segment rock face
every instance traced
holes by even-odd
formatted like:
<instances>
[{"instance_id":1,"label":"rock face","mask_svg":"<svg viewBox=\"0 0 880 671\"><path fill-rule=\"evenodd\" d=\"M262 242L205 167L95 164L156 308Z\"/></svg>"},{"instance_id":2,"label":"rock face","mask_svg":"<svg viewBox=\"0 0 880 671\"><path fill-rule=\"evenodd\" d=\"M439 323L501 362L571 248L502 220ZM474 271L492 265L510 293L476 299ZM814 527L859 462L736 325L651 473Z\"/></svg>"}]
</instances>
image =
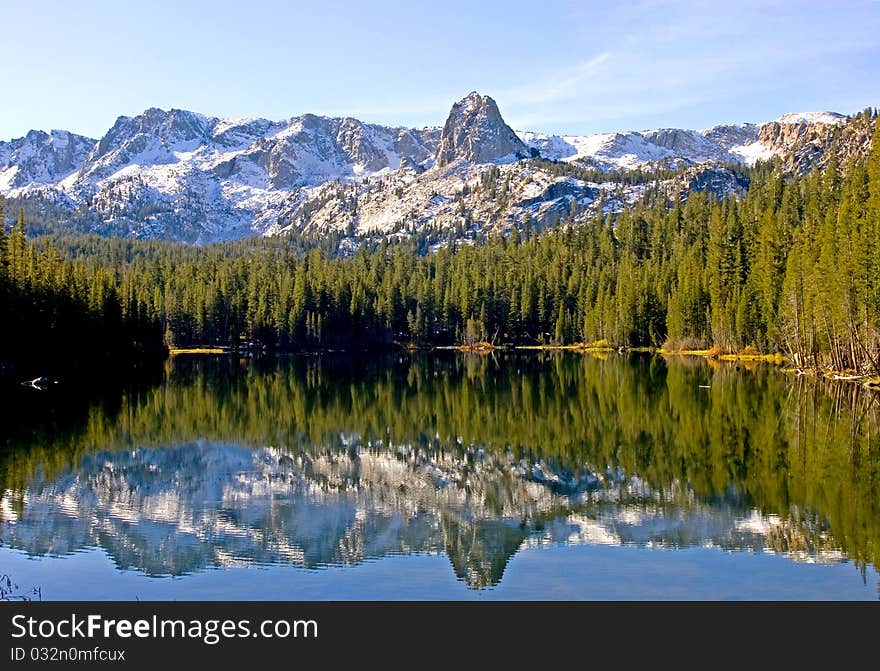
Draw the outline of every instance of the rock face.
<instances>
[{"instance_id":1,"label":"rock face","mask_svg":"<svg viewBox=\"0 0 880 671\"><path fill-rule=\"evenodd\" d=\"M708 140L724 150L728 151L736 147L747 145L756 141L758 137L758 125L750 123L743 124L729 124L719 125L699 132Z\"/></svg>"},{"instance_id":2,"label":"rock face","mask_svg":"<svg viewBox=\"0 0 880 671\"><path fill-rule=\"evenodd\" d=\"M437 165L442 167L459 160L475 163L484 163L510 161L531 156L530 151L513 130L505 123L495 102L492 98L472 92L453 106L442 131L436 159Z\"/></svg>"},{"instance_id":3,"label":"rock face","mask_svg":"<svg viewBox=\"0 0 880 671\"><path fill-rule=\"evenodd\" d=\"M870 140L873 125L870 118L862 114L849 119L839 114L824 112L788 114L775 121L764 124L760 127L758 141L774 154L782 158L784 171L794 174L804 174L814 167L824 168L833 158L842 164L853 155L866 154L870 146Z\"/></svg>"},{"instance_id":4,"label":"rock face","mask_svg":"<svg viewBox=\"0 0 880 671\"><path fill-rule=\"evenodd\" d=\"M825 134L835 126L841 123L846 119L843 115L826 112L822 113L786 114L778 119L761 125L758 134L758 140L775 151L791 150L797 144Z\"/></svg>"},{"instance_id":5,"label":"rock face","mask_svg":"<svg viewBox=\"0 0 880 671\"><path fill-rule=\"evenodd\" d=\"M773 151L778 153L791 151L797 146L816 139L829 132L834 125L823 122L817 123L802 115L785 115L779 119L761 125L758 135L758 140Z\"/></svg>"}]
</instances>

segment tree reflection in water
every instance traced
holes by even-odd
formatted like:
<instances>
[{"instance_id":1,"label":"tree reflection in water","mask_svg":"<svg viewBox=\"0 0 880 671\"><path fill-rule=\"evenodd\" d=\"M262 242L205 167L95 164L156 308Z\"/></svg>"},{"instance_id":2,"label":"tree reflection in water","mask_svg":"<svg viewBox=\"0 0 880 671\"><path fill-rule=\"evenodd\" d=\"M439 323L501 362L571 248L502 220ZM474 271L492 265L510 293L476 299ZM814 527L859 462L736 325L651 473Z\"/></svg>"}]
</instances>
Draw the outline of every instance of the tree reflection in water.
<instances>
[{"instance_id":1,"label":"tree reflection in water","mask_svg":"<svg viewBox=\"0 0 880 671\"><path fill-rule=\"evenodd\" d=\"M217 566L273 562L308 567L350 564L391 554L445 552L457 577L476 589L499 583L509 559L523 546L557 543L604 543L676 548L708 546L778 552L802 561L854 560L863 567L875 563L880 531L877 482L880 475L880 402L858 387L793 378L762 366L743 372L730 365L650 356L499 355L487 358L448 353L364 359L340 356L296 357L277 360L177 359L167 365L163 382L88 397L44 399L40 412L25 410L34 400L15 397L0 456L0 540L35 556L60 555L98 545L120 566L153 575L179 575Z\"/></svg>"}]
</instances>

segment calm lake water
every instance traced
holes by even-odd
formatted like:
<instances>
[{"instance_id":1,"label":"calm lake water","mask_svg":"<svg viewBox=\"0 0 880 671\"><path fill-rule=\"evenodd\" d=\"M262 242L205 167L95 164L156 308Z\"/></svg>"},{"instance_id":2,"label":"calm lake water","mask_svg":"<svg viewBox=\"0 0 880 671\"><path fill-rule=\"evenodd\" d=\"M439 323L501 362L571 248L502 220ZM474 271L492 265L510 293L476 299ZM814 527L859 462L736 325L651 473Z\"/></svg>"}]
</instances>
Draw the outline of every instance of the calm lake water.
<instances>
[{"instance_id":1,"label":"calm lake water","mask_svg":"<svg viewBox=\"0 0 880 671\"><path fill-rule=\"evenodd\" d=\"M371 357L301 356L269 360L176 357L153 379L135 386L108 384L83 391L67 381L47 393L23 388L6 392L0 452L0 573L11 577L14 594L54 599L878 599L877 551L880 546L880 398L859 388L795 378L773 369L643 355L502 354L480 357L449 353Z\"/></svg>"}]
</instances>

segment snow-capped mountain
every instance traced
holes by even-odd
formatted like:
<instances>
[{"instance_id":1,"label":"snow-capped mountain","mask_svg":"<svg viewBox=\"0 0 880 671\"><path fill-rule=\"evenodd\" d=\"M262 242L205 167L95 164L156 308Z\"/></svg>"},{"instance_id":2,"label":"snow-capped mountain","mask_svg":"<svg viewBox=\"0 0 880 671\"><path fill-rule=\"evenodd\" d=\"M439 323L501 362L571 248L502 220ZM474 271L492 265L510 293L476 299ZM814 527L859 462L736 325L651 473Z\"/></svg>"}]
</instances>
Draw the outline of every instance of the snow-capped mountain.
<instances>
[{"instance_id":1,"label":"snow-capped mountain","mask_svg":"<svg viewBox=\"0 0 880 671\"><path fill-rule=\"evenodd\" d=\"M629 170L666 160L675 160L688 164L704 163L708 161L735 160L726 150L697 131L673 129L661 129L656 131L611 133L581 136L563 136L547 135L521 131L520 136L527 145L536 149L544 157L557 161L576 162L608 170Z\"/></svg>"},{"instance_id":2,"label":"snow-capped mountain","mask_svg":"<svg viewBox=\"0 0 880 671\"><path fill-rule=\"evenodd\" d=\"M845 122L846 116L830 112L786 114L773 121L761 124L720 125L704 130L661 129L638 132L624 132L577 136L546 135L524 131L518 134L528 146L537 149L542 156L558 161L579 162L608 170L635 169L660 161L689 165L714 162L739 163L749 165L791 151L798 142Z\"/></svg>"},{"instance_id":3,"label":"snow-capped mountain","mask_svg":"<svg viewBox=\"0 0 880 671\"><path fill-rule=\"evenodd\" d=\"M94 140L62 130L54 130L49 133L33 130L24 137L7 142L0 142L0 193L5 194L15 190L35 185L48 185L57 183L79 171L96 144Z\"/></svg>"},{"instance_id":4,"label":"snow-capped mountain","mask_svg":"<svg viewBox=\"0 0 880 671\"><path fill-rule=\"evenodd\" d=\"M368 125L351 118L333 119L307 114L282 123L265 120L220 120L181 110L165 111L153 108L134 118L120 117L85 160L71 187L83 189L99 187L107 180L143 173L161 165L195 169L222 179L234 178L242 184L266 188L287 189L343 177L374 173L386 168L397 169L405 156L418 166L431 159L435 151L438 133L430 129L424 131Z\"/></svg>"},{"instance_id":5,"label":"snow-capped mountain","mask_svg":"<svg viewBox=\"0 0 880 671\"><path fill-rule=\"evenodd\" d=\"M489 230L531 223L547 227L563 217L581 218L600 208L615 211L641 198L643 187L580 179L579 167L615 171L658 166L689 168L683 192L680 179L666 189L675 196L692 188L709 188L724 193L741 189L745 184L726 164L750 165L758 160L782 156L789 170L802 171L822 160L833 130L848 119L830 112L786 115L768 123L719 126L701 131L671 129L578 136L559 136L513 131L504 121L494 100L473 92L454 105L443 128L413 129L367 124L351 118L328 118L308 114L280 122L261 119L225 120L181 110L150 109L135 117L121 117L98 142L65 131L31 132L23 138L0 144L0 194L38 210L51 205L52 216L73 231L201 243L292 231L401 234L426 226L459 231ZM536 157L573 166L565 175Z\"/></svg>"},{"instance_id":6,"label":"snow-capped mountain","mask_svg":"<svg viewBox=\"0 0 880 671\"><path fill-rule=\"evenodd\" d=\"M279 123L263 119L222 120L181 110L150 109L135 118L121 117L88 155L78 172L57 185L77 203L88 202L92 212L97 215L99 232L200 242L238 238L262 233L274 224L281 203L309 187L336 180L351 180L400 168L402 163L416 170L431 164L440 132L433 129L420 130L369 125L351 118L333 119L308 114Z\"/></svg>"}]
</instances>

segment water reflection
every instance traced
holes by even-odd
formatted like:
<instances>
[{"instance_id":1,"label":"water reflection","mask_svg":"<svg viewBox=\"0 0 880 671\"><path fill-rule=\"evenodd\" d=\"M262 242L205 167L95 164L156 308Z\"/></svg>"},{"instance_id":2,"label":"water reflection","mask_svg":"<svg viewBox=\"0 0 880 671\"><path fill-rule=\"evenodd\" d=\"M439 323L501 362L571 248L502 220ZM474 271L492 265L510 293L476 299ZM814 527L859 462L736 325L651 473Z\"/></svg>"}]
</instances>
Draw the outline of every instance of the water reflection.
<instances>
[{"instance_id":1,"label":"water reflection","mask_svg":"<svg viewBox=\"0 0 880 671\"><path fill-rule=\"evenodd\" d=\"M796 561L873 563L878 533L878 403L854 387L830 386L789 378L769 370L735 371L732 367L646 357L585 358L570 356L510 356L492 359L448 355L369 360L301 358L259 363L222 360L178 360L168 368L164 384L124 392L119 402L91 404L87 419L67 430L41 431L37 442L14 430L4 438L0 541L34 556L62 555L98 545L120 566L153 575L178 575L239 564L287 564L309 568L349 564L394 554L445 552L457 577L476 589L498 584L511 557L524 547L552 544L597 544L671 548L704 547L781 553Z\"/></svg>"}]
</instances>

